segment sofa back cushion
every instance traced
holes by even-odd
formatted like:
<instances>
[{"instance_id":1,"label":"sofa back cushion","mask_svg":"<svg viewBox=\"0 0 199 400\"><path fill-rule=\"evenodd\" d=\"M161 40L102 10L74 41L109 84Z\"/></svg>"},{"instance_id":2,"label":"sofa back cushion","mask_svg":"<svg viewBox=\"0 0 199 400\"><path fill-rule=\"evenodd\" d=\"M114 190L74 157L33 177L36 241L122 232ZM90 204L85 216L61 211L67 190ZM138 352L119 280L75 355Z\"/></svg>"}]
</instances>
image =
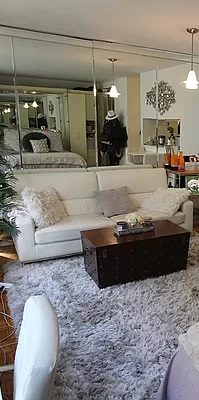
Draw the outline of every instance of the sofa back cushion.
<instances>
[{"instance_id":1,"label":"sofa back cushion","mask_svg":"<svg viewBox=\"0 0 199 400\"><path fill-rule=\"evenodd\" d=\"M60 200L78 199L91 198L95 196L97 189L97 181L96 176L94 172L71 173L70 172L62 173L53 172L53 173L44 172L40 174L33 172L29 174L25 174L22 172L21 174L19 173L16 174L18 180L16 186L17 191L20 192L27 186L30 186L40 190L47 186L51 187L55 189L58 195Z\"/></svg>"},{"instance_id":2,"label":"sofa back cushion","mask_svg":"<svg viewBox=\"0 0 199 400\"><path fill-rule=\"evenodd\" d=\"M118 188L123 186L127 186L128 192L132 200L136 200L136 206L139 207L142 200L149 193L153 192L159 188L167 188L166 170L157 168L158 169L138 169L102 171L96 173L94 172L83 172L79 173L69 172L35 172L27 173L18 171L16 175L18 180L17 183L16 188L19 193L27 186L30 186L40 190L48 186L53 187L56 191L61 202L62 200L68 215L88 214L100 212L96 202L96 192L99 190L105 190Z\"/></svg>"},{"instance_id":3,"label":"sofa back cushion","mask_svg":"<svg viewBox=\"0 0 199 400\"><path fill-rule=\"evenodd\" d=\"M79 173L61 172L60 173L56 172L51 173L45 172L39 173L32 173L26 174L22 172L16 174L18 180L16 186L17 191L20 193L26 186L30 186L38 190L43 189L47 187L51 187L55 189L59 199L62 201L66 209L68 215L75 215L80 214L93 213L97 212L96 199L95 200L97 189L98 191L96 174L93 172L83 172Z\"/></svg>"},{"instance_id":4,"label":"sofa back cushion","mask_svg":"<svg viewBox=\"0 0 199 400\"><path fill-rule=\"evenodd\" d=\"M167 187L167 182L166 171L162 168L156 168L152 169L136 169L108 171L101 171L96 172L98 183L99 190L115 189L125 185L128 189L128 194L146 193L150 193L155 191L159 188L166 189Z\"/></svg>"},{"instance_id":5,"label":"sofa back cushion","mask_svg":"<svg viewBox=\"0 0 199 400\"><path fill-rule=\"evenodd\" d=\"M131 164L125 164L108 166L90 167L87 168L88 171L93 171L98 172L96 171L113 170L120 170L127 169L138 168L136 169L145 168L152 168L154 167L150 164L142 164L142 165L130 163Z\"/></svg>"},{"instance_id":6,"label":"sofa back cushion","mask_svg":"<svg viewBox=\"0 0 199 400\"><path fill-rule=\"evenodd\" d=\"M67 214L72 216L72 215L91 214L95 213L99 213L99 209L97 206L96 198L92 197L94 198L74 199L64 200L63 203L64 206L67 211Z\"/></svg>"}]
</instances>

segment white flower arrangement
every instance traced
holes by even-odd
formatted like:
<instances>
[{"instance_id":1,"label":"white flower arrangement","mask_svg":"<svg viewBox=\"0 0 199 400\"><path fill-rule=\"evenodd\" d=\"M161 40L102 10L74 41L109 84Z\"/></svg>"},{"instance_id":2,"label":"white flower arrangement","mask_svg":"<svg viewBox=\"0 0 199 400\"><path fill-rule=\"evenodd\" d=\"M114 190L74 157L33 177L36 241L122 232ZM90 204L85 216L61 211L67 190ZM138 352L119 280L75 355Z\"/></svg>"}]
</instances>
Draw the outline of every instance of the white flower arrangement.
<instances>
[{"instance_id":1,"label":"white flower arrangement","mask_svg":"<svg viewBox=\"0 0 199 400\"><path fill-rule=\"evenodd\" d=\"M128 223L129 224L132 226L141 225L143 224L145 220L142 216L138 215L133 214L135 213L131 213L126 216L126 220Z\"/></svg>"}]
</instances>

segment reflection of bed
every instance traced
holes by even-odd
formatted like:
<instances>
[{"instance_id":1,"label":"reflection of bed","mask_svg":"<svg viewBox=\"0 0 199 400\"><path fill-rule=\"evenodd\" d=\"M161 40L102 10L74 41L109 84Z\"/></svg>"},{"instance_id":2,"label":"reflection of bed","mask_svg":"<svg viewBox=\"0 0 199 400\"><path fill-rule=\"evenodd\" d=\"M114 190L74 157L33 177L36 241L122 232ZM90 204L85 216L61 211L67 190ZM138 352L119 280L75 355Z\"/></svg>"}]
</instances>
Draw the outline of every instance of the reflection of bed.
<instances>
[{"instance_id":1,"label":"reflection of bed","mask_svg":"<svg viewBox=\"0 0 199 400\"><path fill-rule=\"evenodd\" d=\"M79 168L86 167L86 161L78 154L63 150L62 140L60 132L43 131L34 129L34 133L31 129L22 129L21 133L21 137L23 146L22 159L23 168L57 168ZM13 149L15 153L14 159L12 155L12 166L16 168L21 168L21 159L19 153L19 148L18 131L15 129L4 129L4 141L7 145ZM38 135L43 136L48 138L48 142L50 150L49 152L35 153L30 151L30 147L26 146L30 144L25 140L31 138L35 139Z\"/></svg>"},{"instance_id":2,"label":"reflection of bed","mask_svg":"<svg viewBox=\"0 0 199 400\"><path fill-rule=\"evenodd\" d=\"M86 163L84 159L79 155L75 153L67 152L60 152L38 153L29 153L23 152L22 154L22 158L23 168L59 168L65 168L69 167L76 168L86 167ZM16 168L20 167L20 159L19 155L15 155L15 159L17 159L17 163Z\"/></svg>"}]
</instances>

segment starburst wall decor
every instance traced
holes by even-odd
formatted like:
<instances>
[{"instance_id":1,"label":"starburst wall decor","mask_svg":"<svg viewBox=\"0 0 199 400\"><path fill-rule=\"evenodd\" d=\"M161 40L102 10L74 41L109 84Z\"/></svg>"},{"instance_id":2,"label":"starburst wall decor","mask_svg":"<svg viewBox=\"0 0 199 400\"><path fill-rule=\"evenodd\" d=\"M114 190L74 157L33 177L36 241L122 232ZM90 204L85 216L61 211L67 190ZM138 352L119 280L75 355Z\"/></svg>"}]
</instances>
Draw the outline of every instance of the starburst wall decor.
<instances>
[{"instance_id":1,"label":"starburst wall decor","mask_svg":"<svg viewBox=\"0 0 199 400\"><path fill-rule=\"evenodd\" d=\"M158 112L162 115L167 111L169 110L172 104L176 103L175 95L175 91L174 90L168 83L162 80L158 83ZM155 82L152 88L152 89L147 92L146 91L145 102L148 105L152 105L155 109L156 107L156 84Z\"/></svg>"}]
</instances>

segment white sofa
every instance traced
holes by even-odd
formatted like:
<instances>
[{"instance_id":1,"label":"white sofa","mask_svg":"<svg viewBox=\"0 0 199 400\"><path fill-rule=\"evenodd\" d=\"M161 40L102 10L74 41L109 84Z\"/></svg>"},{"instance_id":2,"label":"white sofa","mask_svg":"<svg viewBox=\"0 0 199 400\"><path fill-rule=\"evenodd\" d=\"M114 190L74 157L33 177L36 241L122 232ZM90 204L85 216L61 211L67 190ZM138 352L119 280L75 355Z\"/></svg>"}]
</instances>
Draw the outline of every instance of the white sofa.
<instances>
[{"instance_id":1,"label":"white sofa","mask_svg":"<svg viewBox=\"0 0 199 400\"><path fill-rule=\"evenodd\" d=\"M136 169L130 169L95 171L88 171L79 173L73 172L54 172L50 173L46 172L36 173L17 173L17 189L19 193L27 186L31 186L37 189L42 189L48 186L55 188L60 199L66 208L68 216L64 220L57 224L45 228L35 229L33 220L27 216L17 216L16 221L21 233L15 240L15 244L18 255L20 261L25 262L63 256L67 256L83 252L80 236L80 231L90 229L113 226L117 220L121 220L123 216L118 216L110 218L105 217L99 212L96 201L96 191L127 186L130 197L135 198L138 206L137 214L151 215L154 220L168 219L178 224L186 229L191 231L193 226L193 204L190 200L183 203L180 210L173 216L168 218L168 216L157 211L149 211L141 208L142 200L159 188L167 188L167 181L165 169L142 168Z\"/></svg>"}]
</instances>

